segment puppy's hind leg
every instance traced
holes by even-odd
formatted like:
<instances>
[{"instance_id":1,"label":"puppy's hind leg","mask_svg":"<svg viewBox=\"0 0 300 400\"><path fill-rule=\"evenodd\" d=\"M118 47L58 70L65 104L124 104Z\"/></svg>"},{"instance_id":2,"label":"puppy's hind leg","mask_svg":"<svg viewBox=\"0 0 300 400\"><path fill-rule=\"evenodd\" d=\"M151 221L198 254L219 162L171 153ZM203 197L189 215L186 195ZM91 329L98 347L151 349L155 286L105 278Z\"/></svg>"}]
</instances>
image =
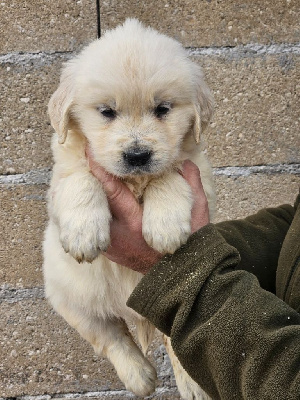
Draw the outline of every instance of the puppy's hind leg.
<instances>
[{"instance_id":1,"label":"puppy's hind leg","mask_svg":"<svg viewBox=\"0 0 300 400\"><path fill-rule=\"evenodd\" d=\"M142 348L143 354L146 354L148 348L154 338L155 328L148 320L144 319L140 319L135 322L137 335L138 340Z\"/></svg>"},{"instance_id":2,"label":"puppy's hind leg","mask_svg":"<svg viewBox=\"0 0 300 400\"><path fill-rule=\"evenodd\" d=\"M78 331L80 335L92 345L96 354L108 358L115 368L119 377L127 389L140 396L146 396L150 394L155 390L156 370L144 356L132 337L124 321L117 319L104 319L94 316L89 316L82 310L74 310L60 306L57 310L67 321L71 325Z\"/></svg>"},{"instance_id":3,"label":"puppy's hind leg","mask_svg":"<svg viewBox=\"0 0 300 400\"><path fill-rule=\"evenodd\" d=\"M170 338L164 335L164 343L170 359L173 368L177 386L181 396L185 400L211 400L211 399L192 378L188 374L182 366L179 361L175 354L171 344Z\"/></svg>"},{"instance_id":4,"label":"puppy's hind leg","mask_svg":"<svg viewBox=\"0 0 300 400\"><path fill-rule=\"evenodd\" d=\"M133 340L125 322L118 320L105 322L105 344L100 354L102 354L110 360L114 366L120 378L127 389L140 396L146 396L151 394L155 389L155 383L157 376L154 368L144 356L139 348ZM94 346L95 352L99 352L97 346Z\"/></svg>"}]
</instances>

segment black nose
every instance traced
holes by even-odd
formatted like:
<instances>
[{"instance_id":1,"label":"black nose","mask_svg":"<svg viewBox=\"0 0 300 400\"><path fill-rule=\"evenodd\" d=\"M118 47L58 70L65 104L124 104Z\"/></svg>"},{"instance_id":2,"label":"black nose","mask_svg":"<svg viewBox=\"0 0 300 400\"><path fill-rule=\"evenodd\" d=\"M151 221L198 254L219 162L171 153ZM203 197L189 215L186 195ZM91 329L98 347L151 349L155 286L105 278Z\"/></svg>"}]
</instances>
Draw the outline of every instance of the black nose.
<instances>
[{"instance_id":1,"label":"black nose","mask_svg":"<svg viewBox=\"0 0 300 400\"><path fill-rule=\"evenodd\" d=\"M152 153L151 151L143 149L137 148L133 148L123 153L123 157L130 166L135 166L133 167L139 166L143 166L147 164L151 157Z\"/></svg>"}]
</instances>

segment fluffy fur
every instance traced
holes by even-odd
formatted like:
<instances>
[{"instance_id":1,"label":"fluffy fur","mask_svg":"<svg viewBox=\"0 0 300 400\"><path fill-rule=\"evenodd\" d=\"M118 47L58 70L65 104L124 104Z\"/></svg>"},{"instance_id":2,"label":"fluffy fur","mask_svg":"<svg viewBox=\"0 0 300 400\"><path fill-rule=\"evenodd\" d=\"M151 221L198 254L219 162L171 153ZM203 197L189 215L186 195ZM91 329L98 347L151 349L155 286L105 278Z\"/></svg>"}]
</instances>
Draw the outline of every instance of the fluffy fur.
<instances>
[{"instance_id":1,"label":"fluffy fur","mask_svg":"<svg viewBox=\"0 0 300 400\"><path fill-rule=\"evenodd\" d=\"M190 159L200 167L204 187L212 210L214 201L211 169L199 145L202 130L208 125L212 112L212 98L199 67L189 60L183 47L176 41L142 25L137 20L127 20L123 25L106 33L104 37L92 43L64 67L59 87L50 99L49 110L52 125L56 131L52 143L55 164L49 194L49 223L45 234L44 249L44 271L46 294L56 311L92 345L96 353L110 360L127 389L141 396L149 395L155 389L156 371L144 355L153 335L154 327L126 305L127 299L141 278L140 274L109 261L100 253L109 245L111 216L106 196L100 184L90 171L85 155L85 145L89 143L96 161L112 174L122 178L133 192L143 203L143 235L148 243L160 252L174 252L190 235L191 209L193 201L190 187L177 171L184 159ZM173 353L170 342L166 339L165 343L173 365L179 390L184 399L207 399L206 395L185 372ZM132 338L127 327L127 323L135 323L142 352Z\"/></svg>"}]
</instances>

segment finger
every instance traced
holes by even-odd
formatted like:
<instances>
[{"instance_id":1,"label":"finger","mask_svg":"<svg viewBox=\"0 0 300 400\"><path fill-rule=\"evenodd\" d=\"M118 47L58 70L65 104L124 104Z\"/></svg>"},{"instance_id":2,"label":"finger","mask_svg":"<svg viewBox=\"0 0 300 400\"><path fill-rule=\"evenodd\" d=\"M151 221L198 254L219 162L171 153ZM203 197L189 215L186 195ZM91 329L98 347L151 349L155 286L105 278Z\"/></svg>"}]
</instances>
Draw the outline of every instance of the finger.
<instances>
[{"instance_id":1,"label":"finger","mask_svg":"<svg viewBox=\"0 0 300 400\"><path fill-rule=\"evenodd\" d=\"M141 212L140 207L132 193L125 184L121 182L118 178L107 172L104 168L94 161L90 150L87 146L86 152L91 170L93 174L102 184L104 190L107 196L111 211L115 218L120 218L128 220L132 220L137 215Z\"/></svg>"},{"instance_id":2,"label":"finger","mask_svg":"<svg viewBox=\"0 0 300 400\"><path fill-rule=\"evenodd\" d=\"M183 176L191 187L193 192L196 197L197 198L200 194L201 196L205 195L202 183L200 172L198 167L193 162L189 160L185 160L183 164L182 176Z\"/></svg>"},{"instance_id":3,"label":"finger","mask_svg":"<svg viewBox=\"0 0 300 400\"><path fill-rule=\"evenodd\" d=\"M98 166L93 172L95 172L95 176L99 179L107 196L111 211L114 216L119 219L132 220L140 211L140 206L137 202L134 196L127 186L116 177L106 172L102 167Z\"/></svg>"},{"instance_id":4,"label":"finger","mask_svg":"<svg viewBox=\"0 0 300 400\"><path fill-rule=\"evenodd\" d=\"M200 172L197 166L189 160L186 160L183 164L182 176L186 179L192 190L194 198L194 203L192 208L191 219L191 228L192 232L199 230L203 226L209 223L209 215L208 202L204 190L202 183L201 178Z\"/></svg>"}]
</instances>

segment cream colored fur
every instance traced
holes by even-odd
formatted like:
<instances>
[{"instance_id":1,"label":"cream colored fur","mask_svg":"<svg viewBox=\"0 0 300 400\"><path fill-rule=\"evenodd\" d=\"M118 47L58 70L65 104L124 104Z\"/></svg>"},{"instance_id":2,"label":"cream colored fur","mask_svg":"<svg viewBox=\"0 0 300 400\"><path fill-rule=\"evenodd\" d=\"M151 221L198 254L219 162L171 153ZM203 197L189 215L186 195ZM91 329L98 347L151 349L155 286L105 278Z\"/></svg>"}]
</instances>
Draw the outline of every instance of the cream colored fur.
<instances>
[{"instance_id":1,"label":"cream colored fur","mask_svg":"<svg viewBox=\"0 0 300 400\"><path fill-rule=\"evenodd\" d=\"M105 194L98 180L91 174L85 155L85 145L89 143L96 161L111 173L123 179L143 205L143 235L148 243L160 252L174 252L190 235L192 199L191 188L177 171L184 159L190 159L200 167L203 184L212 210L214 206L214 193L211 170L199 144L202 131L209 122L212 112L212 99L199 67L188 59L184 49L178 42L142 25L137 20L129 20L92 43L76 58L65 65L59 86L49 102L49 114L56 133L53 138L52 147L55 162L49 195L49 223L45 234L44 249L44 271L46 294L56 311L94 347L95 352L109 358L127 389L141 396L148 395L155 390L156 371L144 355L153 337L154 327L126 305L126 301L141 278L140 274L109 261L100 253L109 246L111 214ZM191 379L182 368L167 341L167 348L174 367L179 389L184 399L207 399L206 395ZM150 162L143 166L128 165L127 152L133 148L145 149L151 156ZM128 322L137 325L137 335L143 351L134 342L127 328ZM157 106L167 107L167 113L158 116ZM106 116L107 111L116 114Z\"/></svg>"}]
</instances>

